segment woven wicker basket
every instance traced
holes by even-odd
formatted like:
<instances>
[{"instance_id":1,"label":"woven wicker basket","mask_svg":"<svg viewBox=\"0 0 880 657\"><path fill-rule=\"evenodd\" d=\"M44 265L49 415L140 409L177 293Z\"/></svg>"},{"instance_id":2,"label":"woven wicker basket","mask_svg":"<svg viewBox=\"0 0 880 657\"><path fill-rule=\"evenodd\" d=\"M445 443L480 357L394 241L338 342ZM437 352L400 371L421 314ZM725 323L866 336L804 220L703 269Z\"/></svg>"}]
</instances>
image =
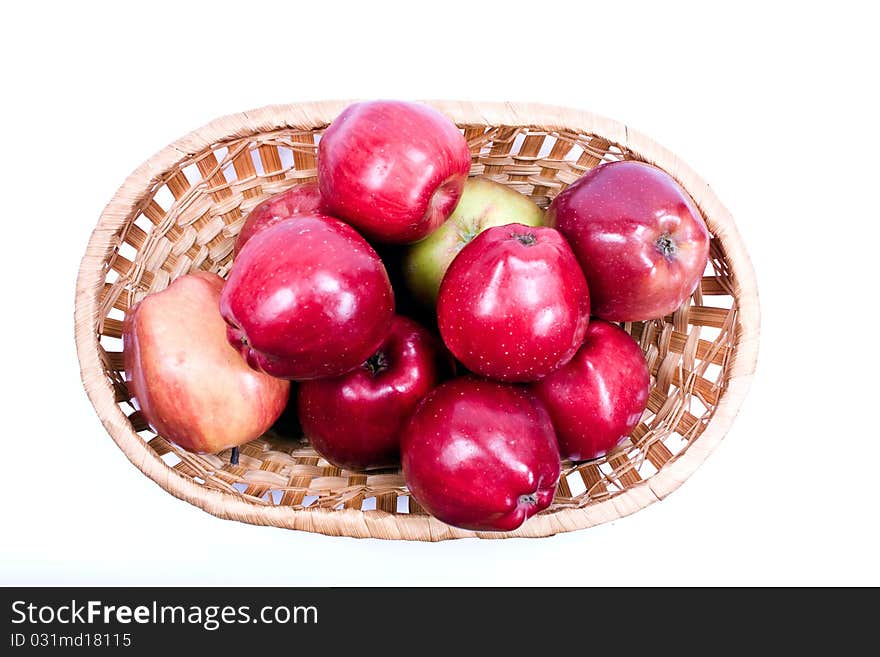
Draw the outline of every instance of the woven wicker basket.
<instances>
[{"instance_id":1,"label":"woven wicker basket","mask_svg":"<svg viewBox=\"0 0 880 657\"><path fill-rule=\"evenodd\" d=\"M228 273L234 241L247 213L264 198L315 176L316 143L322 131L348 103L328 102L268 107L218 119L160 151L128 177L104 211L82 261L76 290L76 339L84 386L109 434L134 464L168 492L222 518L336 535L433 541L461 537L538 537L588 527L633 513L675 490L717 445L727 431L749 386L756 360L759 334L758 298L752 267L731 217L706 184L678 158L648 138L616 122L581 111L533 104L430 102L461 127L474 155L471 174L491 178L531 196L542 207L584 172L605 160L640 159L664 168L691 193L713 234L709 268L691 300L666 319L624 325L643 347L652 373L652 388L647 411L629 439L608 457L582 464L565 463L554 504L512 533L475 533L450 527L429 516L409 497L400 473L393 470L365 473L342 471L318 457L305 440L295 443L269 434L242 447L239 465L230 465L229 453L194 455L155 435L132 406L124 379L120 337L125 311L146 294L163 289L176 277L196 269Z\"/></svg>"}]
</instances>

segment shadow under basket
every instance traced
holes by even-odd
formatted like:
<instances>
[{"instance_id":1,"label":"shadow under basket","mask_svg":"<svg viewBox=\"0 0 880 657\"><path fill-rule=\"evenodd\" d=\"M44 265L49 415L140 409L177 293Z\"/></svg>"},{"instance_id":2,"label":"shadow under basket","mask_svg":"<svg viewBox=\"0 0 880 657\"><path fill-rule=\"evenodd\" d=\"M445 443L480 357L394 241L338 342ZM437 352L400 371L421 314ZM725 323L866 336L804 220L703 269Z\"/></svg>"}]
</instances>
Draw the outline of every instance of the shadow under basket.
<instances>
[{"instance_id":1,"label":"shadow under basket","mask_svg":"<svg viewBox=\"0 0 880 657\"><path fill-rule=\"evenodd\" d=\"M623 325L642 346L653 377L647 411L628 439L607 457L576 465L565 461L554 504L512 533L472 532L451 527L427 515L409 495L400 471L349 472L330 465L313 451L305 438L296 442L268 434L241 447L240 463L231 466L229 452L212 455L191 454L153 433L131 403L124 376L121 332L126 311L147 294L164 289L174 278L199 269L226 275L231 267L234 241L249 211L261 201L299 182L316 179L316 146L323 130L348 103L336 101L266 107L218 119L165 148L131 174L102 213L81 264L76 291L76 341L84 386L104 426L132 463L168 492L222 518L334 535L432 541L463 537L539 537L585 528L633 513L676 490L724 437L750 384L756 362L759 334L758 298L752 265L730 215L704 181L667 149L621 124L586 112L544 105L430 101L461 128L472 150L472 174L508 185L546 207L554 196L592 167L607 161L634 159L651 163L669 172L693 197L712 234L710 260L702 282L687 303L665 319Z\"/></svg>"}]
</instances>

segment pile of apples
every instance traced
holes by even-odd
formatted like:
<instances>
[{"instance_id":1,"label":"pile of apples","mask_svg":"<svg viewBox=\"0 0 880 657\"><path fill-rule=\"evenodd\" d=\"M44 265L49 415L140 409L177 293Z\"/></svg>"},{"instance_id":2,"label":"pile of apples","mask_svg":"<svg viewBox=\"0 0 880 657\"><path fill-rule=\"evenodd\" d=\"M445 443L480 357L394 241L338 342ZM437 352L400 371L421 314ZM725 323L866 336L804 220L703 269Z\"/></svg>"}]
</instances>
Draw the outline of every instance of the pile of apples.
<instances>
[{"instance_id":1,"label":"pile of apples","mask_svg":"<svg viewBox=\"0 0 880 657\"><path fill-rule=\"evenodd\" d=\"M641 349L617 323L661 318L675 311L693 292L707 265L710 236L691 198L666 172L643 162L609 162L592 169L556 197L545 213L526 196L493 181L469 177L472 155L460 130L438 111L417 103L377 101L352 104L331 124L319 141L317 183L301 183L253 208L239 234L228 280L204 271L179 277L165 290L147 296L127 314L124 333L125 374L137 408L158 433L192 452L215 453L257 439L283 416L295 415L314 449L330 463L350 471L401 464L408 489L424 509L446 523L473 530L511 530L551 503L560 475L560 460L584 461L602 456L626 438L644 413L650 389L650 375Z\"/></svg>"}]
</instances>

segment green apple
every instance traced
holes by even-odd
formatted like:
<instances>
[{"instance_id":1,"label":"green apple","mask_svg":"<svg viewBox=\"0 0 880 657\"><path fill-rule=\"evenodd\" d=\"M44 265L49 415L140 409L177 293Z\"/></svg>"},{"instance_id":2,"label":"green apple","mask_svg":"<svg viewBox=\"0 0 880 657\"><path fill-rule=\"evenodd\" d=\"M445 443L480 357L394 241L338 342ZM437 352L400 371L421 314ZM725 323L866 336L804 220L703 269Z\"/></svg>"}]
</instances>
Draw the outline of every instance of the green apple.
<instances>
[{"instance_id":1,"label":"green apple","mask_svg":"<svg viewBox=\"0 0 880 657\"><path fill-rule=\"evenodd\" d=\"M403 270L406 283L413 295L425 305L435 305L442 279L447 269L460 250L480 233L491 227L515 223L533 226L544 225L544 212L530 198L502 184L479 178L470 178L466 184L459 202L451 216L436 230L423 240L410 246L404 257Z\"/></svg>"}]
</instances>

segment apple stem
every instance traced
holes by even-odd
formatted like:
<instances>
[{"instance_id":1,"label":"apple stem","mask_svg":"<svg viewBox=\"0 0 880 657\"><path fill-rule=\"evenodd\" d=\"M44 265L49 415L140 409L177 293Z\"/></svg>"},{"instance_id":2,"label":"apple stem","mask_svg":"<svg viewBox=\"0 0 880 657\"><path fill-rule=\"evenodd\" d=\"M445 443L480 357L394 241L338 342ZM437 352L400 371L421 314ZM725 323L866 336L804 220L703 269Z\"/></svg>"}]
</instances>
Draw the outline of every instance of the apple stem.
<instances>
[{"instance_id":1,"label":"apple stem","mask_svg":"<svg viewBox=\"0 0 880 657\"><path fill-rule=\"evenodd\" d=\"M656 242L657 250L663 255L668 258L672 257L676 253L677 247L675 242L668 233L661 236Z\"/></svg>"},{"instance_id":2,"label":"apple stem","mask_svg":"<svg viewBox=\"0 0 880 657\"><path fill-rule=\"evenodd\" d=\"M230 465L238 465L239 461L239 449L237 446L232 448L230 458Z\"/></svg>"},{"instance_id":3,"label":"apple stem","mask_svg":"<svg viewBox=\"0 0 880 657\"><path fill-rule=\"evenodd\" d=\"M537 238L533 233L530 232L526 233L515 233L511 236L518 241L523 245L528 247L533 246L537 243Z\"/></svg>"},{"instance_id":4,"label":"apple stem","mask_svg":"<svg viewBox=\"0 0 880 657\"><path fill-rule=\"evenodd\" d=\"M467 243L473 240L479 232L476 226L468 225L467 226L459 227L458 236L461 243L458 246L459 251Z\"/></svg>"},{"instance_id":5,"label":"apple stem","mask_svg":"<svg viewBox=\"0 0 880 657\"><path fill-rule=\"evenodd\" d=\"M526 505L529 506L534 506L538 501L536 492L531 494L523 495L519 496L518 503L522 506Z\"/></svg>"},{"instance_id":6,"label":"apple stem","mask_svg":"<svg viewBox=\"0 0 880 657\"><path fill-rule=\"evenodd\" d=\"M378 351L364 362L363 367L370 372L371 376L375 376L389 368L388 357L382 350Z\"/></svg>"}]
</instances>

